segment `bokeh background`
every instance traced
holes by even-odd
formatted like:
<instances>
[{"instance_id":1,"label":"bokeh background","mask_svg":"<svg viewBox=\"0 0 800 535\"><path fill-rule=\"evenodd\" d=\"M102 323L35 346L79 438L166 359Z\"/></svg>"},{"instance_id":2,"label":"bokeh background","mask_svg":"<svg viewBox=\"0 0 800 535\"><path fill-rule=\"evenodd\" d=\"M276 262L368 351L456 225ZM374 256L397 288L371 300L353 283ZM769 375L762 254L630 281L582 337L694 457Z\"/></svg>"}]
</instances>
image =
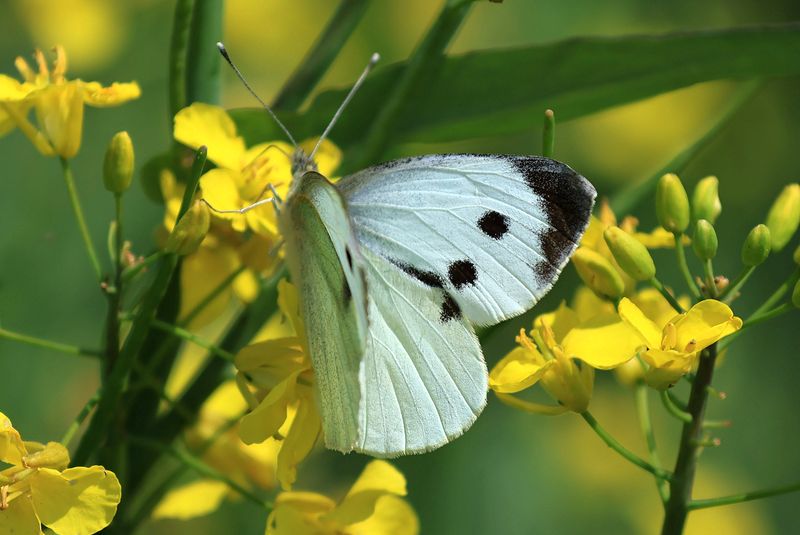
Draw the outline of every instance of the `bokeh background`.
<instances>
[{"instance_id":1,"label":"bokeh background","mask_svg":"<svg viewBox=\"0 0 800 535\"><path fill-rule=\"evenodd\" d=\"M408 479L409 499L420 516L423 533L657 533L662 516L651 477L610 452L577 416L569 415L553 418L526 415L507 408L491 397L485 413L464 437L433 453L395 461ZM166 67L173 2L157 0L3 0L0 6L0 72L12 74L14 57L60 42L68 49L71 76L106 82L136 80L143 87L142 99L114 110L87 109L82 149L73 166L96 244L103 243L114 205L102 186L101 163L106 142L114 132L127 128L135 142L139 165L166 147L170 136L167 116ZM94 348L105 312L105 300L96 290L66 196L57 160L42 158L21 134L15 132L0 141L0 324L9 329ZM798 314L789 314L744 334L721 365L715 383L729 398L711 403L711 417L732 418L735 426L719 433L723 446L703 453L695 496L709 497L797 481L800 476L800 420L797 383L800 372ZM727 0L652 2L641 0L561 0L508 0L502 4L478 3L449 52L547 42L572 36L664 32L800 19L800 5L794 0ZM739 247L749 228L763 220L771 201L786 183L800 179L800 79L770 81L681 175L688 188L705 175L718 175L724 211L717 225L721 246L716 269L733 277L739 269ZM717 82L695 86L557 126L556 157L589 176L603 195L653 172L698 134L723 107L736 84ZM60 437L97 384L96 363L0 340L0 407L28 439L46 441ZM335 0L228 0L224 38L254 87L268 101L304 54L336 6ZM407 57L440 8L439 0L406 0L402 2L374 2L320 87L349 85L373 51L379 51L387 63ZM688 533L779 534L800 532L797 495L691 513ZM645 454L630 393L609 374L599 374L591 409L600 421L634 451ZM229 503L215 516L180 524L166 520L147 525L153 533L260 533L266 516L248 503ZM367 459L321 451L301 466L298 487L337 493L347 488ZM440 146L415 145L397 148L408 154L456 150L531 153L540 151L540 125L532 120L530 133ZM151 250L162 210L135 187L125 198L128 234L138 252ZM738 307L751 311L788 275L796 241L755 273ZM655 424L665 458L672 462L678 423L664 415L654 396ZM570 295L578 280L570 267L555 289L537 308L545 312ZM226 72L222 104L232 108L254 104L241 85ZM491 339L486 352L490 367L513 343L512 328ZM657 257L666 281L681 285L667 253ZM634 212L646 229L656 224L651 201Z\"/></svg>"}]
</instances>

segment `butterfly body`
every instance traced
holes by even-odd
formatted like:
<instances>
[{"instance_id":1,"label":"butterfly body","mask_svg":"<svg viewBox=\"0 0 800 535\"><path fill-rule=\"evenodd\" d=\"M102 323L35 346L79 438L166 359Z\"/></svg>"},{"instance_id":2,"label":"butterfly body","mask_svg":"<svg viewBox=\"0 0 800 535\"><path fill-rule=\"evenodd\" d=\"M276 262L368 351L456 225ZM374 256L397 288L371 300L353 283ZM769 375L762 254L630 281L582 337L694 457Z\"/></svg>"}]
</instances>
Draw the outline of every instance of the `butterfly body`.
<instances>
[{"instance_id":1,"label":"butterfly body","mask_svg":"<svg viewBox=\"0 0 800 535\"><path fill-rule=\"evenodd\" d=\"M471 324L491 325L527 311L549 290L580 239L589 218L595 194L589 182L563 164L540 157L482 155L433 155L391 162L358 172L333 184L314 170L313 162L298 156L295 181L280 209L279 224L286 241L286 259L292 279L298 287L327 447L342 451L359 451L386 458L431 450L462 434L475 420L486 403L487 373L481 349Z\"/></svg>"}]
</instances>

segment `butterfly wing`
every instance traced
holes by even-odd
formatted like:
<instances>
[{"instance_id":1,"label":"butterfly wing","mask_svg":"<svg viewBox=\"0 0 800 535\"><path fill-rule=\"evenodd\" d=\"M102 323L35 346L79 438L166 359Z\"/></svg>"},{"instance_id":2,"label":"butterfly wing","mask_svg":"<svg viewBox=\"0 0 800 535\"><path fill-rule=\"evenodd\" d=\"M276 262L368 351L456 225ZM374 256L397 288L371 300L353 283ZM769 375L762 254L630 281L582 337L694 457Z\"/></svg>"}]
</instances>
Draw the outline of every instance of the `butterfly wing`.
<instances>
[{"instance_id":1,"label":"butterfly wing","mask_svg":"<svg viewBox=\"0 0 800 535\"><path fill-rule=\"evenodd\" d=\"M361 435L356 450L376 456L387 457L427 451L440 446L460 435L474 422L486 403L487 373L480 345L469 322L458 314L442 313L443 305L450 297L440 289L430 287L407 275L386 259L363 248L369 292L369 327L366 352L360 369L361 401L359 412Z\"/></svg>"},{"instance_id":2,"label":"butterfly wing","mask_svg":"<svg viewBox=\"0 0 800 535\"><path fill-rule=\"evenodd\" d=\"M575 248L586 227L596 194L590 183L564 164L542 157L450 154L425 156L396 161L363 170L336 183L347 204L355 233L360 244L392 263L412 278L433 289L440 289L453 298L442 302L442 313L455 304L473 323L491 325L527 311L551 288Z\"/></svg>"},{"instance_id":3,"label":"butterfly wing","mask_svg":"<svg viewBox=\"0 0 800 535\"><path fill-rule=\"evenodd\" d=\"M296 188L282 206L279 221L283 235L286 239L286 260L293 281L299 289L300 304L305 326L307 342L314 372L326 443L330 448L346 451L352 450L359 442L359 406L361 398L359 372L366 345L367 323L367 304L363 261L353 236L348 217L339 193L322 175L311 172L301 177Z\"/></svg>"}]
</instances>

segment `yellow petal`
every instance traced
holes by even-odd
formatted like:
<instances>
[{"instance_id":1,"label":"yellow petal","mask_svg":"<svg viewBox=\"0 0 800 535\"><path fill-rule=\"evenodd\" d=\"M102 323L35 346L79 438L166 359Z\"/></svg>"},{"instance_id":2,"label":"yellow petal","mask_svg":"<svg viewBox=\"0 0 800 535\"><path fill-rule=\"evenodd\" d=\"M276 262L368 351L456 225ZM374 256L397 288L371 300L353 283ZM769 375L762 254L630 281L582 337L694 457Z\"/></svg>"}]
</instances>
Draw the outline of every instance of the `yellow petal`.
<instances>
[{"instance_id":1,"label":"yellow petal","mask_svg":"<svg viewBox=\"0 0 800 535\"><path fill-rule=\"evenodd\" d=\"M74 83L67 83L58 85L52 85L36 92L35 106L37 121L40 129L49 140L57 154L65 158L73 158L77 153L81 143L84 103L80 86Z\"/></svg>"},{"instance_id":2,"label":"yellow petal","mask_svg":"<svg viewBox=\"0 0 800 535\"><path fill-rule=\"evenodd\" d=\"M600 314L609 313L615 313L614 305L609 301L599 297L586 286L580 286L576 291L572 301L572 308L578 316L579 322L583 322Z\"/></svg>"},{"instance_id":3,"label":"yellow petal","mask_svg":"<svg viewBox=\"0 0 800 535\"><path fill-rule=\"evenodd\" d=\"M656 326L663 326L675 318L679 314L659 291L653 288L648 288L639 292L634 296L631 299L644 314L648 318L654 322ZM681 298L679 302L684 308L688 308L687 299Z\"/></svg>"},{"instance_id":4,"label":"yellow petal","mask_svg":"<svg viewBox=\"0 0 800 535\"><path fill-rule=\"evenodd\" d=\"M305 492L284 492L277 497L275 507L267 519L265 535L323 535L331 532L324 529L317 519L323 513L335 507L333 501L326 497L318 494Z\"/></svg>"},{"instance_id":5,"label":"yellow petal","mask_svg":"<svg viewBox=\"0 0 800 535\"><path fill-rule=\"evenodd\" d=\"M633 233L635 238L646 247L650 249L663 248L674 248L675 244L674 235L670 232L661 227L658 227L649 233L637 232ZM687 245L692 241L684 234L682 237L682 244Z\"/></svg>"},{"instance_id":6,"label":"yellow petal","mask_svg":"<svg viewBox=\"0 0 800 535\"><path fill-rule=\"evenodd\" d=\"M204 146L208 148L208 159L221 167L238 172L241 168L245 147L243 139L237 135L235 124L223 108L201 103L195 103L176 114L174 121L174 136L176 140L194 149Z\"/></svg>"},{"instance_id":7,"label":"yellow petal","mask_svg":"<svg viewBox=\"0 0 800 535\"><path fill-rule=\"evenodd\" d=\"M644 376L646 383L653 388L659 390L664 390L672 386L682 377L690 371L697 358L697 353L683 353L676 351L666 351L658 349L651 349L642 355L643 360L650 366Z\"/></svg>"},{"instance_id":8,"label":"yellow petal","mask_svg":"<svg viewBox=\"0 0 800 535\"><path fill-rule=\"evenodd\" d=\"M304 326L303 320L300 314L299 299L297 288L285 279L282 279L278 284L278 307L291 324L295 333L300 339L303 347L309 347L305 339L306 333Z\"/></svg>"},{"instance_id":9,"label":"yellow petal","mask_svg":"<svg viewBox=\"0 0 800 535\"><path fill-rule=\"evenodd\" d=\"M323 520L332 522L341 525L347 525L363 521L370 517L374 512L377 500L386 495L406 496L406 482L404 476L391 464L382 460L374 460L367 464L360 476L339 506L332 512L324 516Z\"/></svg>"},{"instance_id":10,"label":"yellow petal","mask_svg":"<svg viewBox=\"0 0 800 535\"><path fill-rule=\"evenodd\" d=\"M722 338L740 329L743 321L734 315L732 310L725 304L717 300L707 299L696 304L684 315L674 323L677 331L676 349L681 350L691 346L690 352L701 350Z\"/></svg>"},{"instance_id":11,"label":"yellow petal","mask_svg":"<svg viewBox=\"0 0 800 535\"><path fill-rule=\"evenodd\" d=\"M239 427L239 435L246 444L250 444L262 442L276 433L286 419L287 405L292 399L297 378L299 371L292 374L272 389L256 409L246 415L241 419Z\"/></svg>"},{"instance_id":12,"label":"yellow petal","mask_svg":"<svg viewBox=\"0 0 800 535\"><path fill-rule=\"evenodd\" d=\"M263 388L271 388L294 372L306 366L303 352L298 337L294 336L263 341L252 344L240 350L235 359L235 365L237 369L255 378L254 382Z\"/></svg>"},{"instance_id":13,"label":"yellow petal","mask_svg":"<svg viewBox=\"0 0 800 535\"><path fill-rule=\"evenodd\" d=\"M228 488L225 483L214 480L198 480L170 490L151 514L153 518L168 518L185 520L209 514L217 510L228 492Z\"/></svg>"},{"instance_id":14,"label":"yellow petal","mask_svg":"<svg viewBox=\"0 0 800 535\"><path fill-rule=\"evenodd\" d=\"M207 247L203 244L196 252L184 258L181 267L181 317L185 317L190 312L236 270L239 268L238 257L233 249L226 245L220 245L216 247ZM209 303L190 324L194 327L204 325L215 319L224 313L230 303L232 294L230 290L222 292Z\"/></svg>"},{"instance_id":15,"label":"yellow petal","mask_svg":"<svg viewBox=\"0 0 800 535\"><path fill-rule=\"evenodd\" d=\"M18 431L12 425L11 421L7 416L0 412L0 462L18 466L22 464L22 458L28 454L27 450Z\"/></svg>"},{"instance_id":16,"label":"yellow petal","mask_svg":"<svg viewBox=\"0 0 800 535\"><path fill-rule=\"evenodd\" d=\"M413 508L404 500L392 495L382 496L377 502L374 513L366 520L348 526L347 532L351 535L415 535L419 533L419 520Z\"/></svg>"},{"instance_id":17,"label":"yellow petal","mask_svg":"<svg viewBox=\"0 0 800 535\"><path fill-rule=\"evenodd\" d=\"M489 387L496 392L503 393L515 393L531 386L539 380L552 361L546 361L537 351L534 356L531 349L517 347L497 363L490 373L489 378Z\"/></svg>"},{"instance_id":18,"label":"yellow petal","mask_svg":"<svg viewBox=\"0 0 800 535\"><path fill-rule=\"evenodd\" d=\"M511 407L522 410L529 413L549 416L562 414L568 411L566 407L559 405L547 405L526 401L510 394L496 393L496 396L505 404Z\"/></svg>"},{"instance_id":19,"label":"yellow petal","mask_svg":"<svg viewBox=\"0 0 800 535\"><path fill-rule=\"evenodd\" d=\"M23 495L11 501L8 508L4 510L0 510L0 533L4 534L25 535L40 535L42 532L40 528L40 523L36 515L32 501L29 496Z\"/></svg>"},{"instance_id":20,"label":"yellow petal","mask_svg":"<svg viewBox=\"0 0 800 535\"><path fill-rule=\"evenodd\" d=\"M87 535L97 532L109 525L114 516L121 497L120 485L114 473L106 470L101 466L69 468L61 473L55 470L43 468L39 470L29 478L34 507L41 522L58 534L71 535Z\"/></svg>"},{"instance_id":21,"label":"yellow petal","mask_svg":"<svg viewBox=\"0 0 800 535\"><path fill-rule=\"evenodd\" d=\"M340 164L342 157L341 151L334 143L327 139L321 142L314 156L319 172L323 175L330 178ZM319 138L314 138L302 141L300 147L306 154L310 154L317 142Z\"/></svg>"},{"instance_id":22,"label":"yellow petal","mask_svg":"<svg viewBox=\"0 0 800 535\"><path fill-rule=\"evenodd\" d=\"M28 83L22 83L9 76L0 74L0 102L19 102L25 99L36 89L35 85Z\"/></svg>"},{"instance_id":23,"label":"yellow petal","mask_svg":"<svg viewBox=\"0 0 800 535\"><path fill-rule=\"evenodd\" d=\"M235 222L237 230L244 230L245 222L244 215L237 213L222 213L218 211L237 210L245 206L241 199L236 182L236 172L226 169L217 168L207 172L200 178L199 185L202 191L203 198L212 208L213 217Z\"/></svg>"},{"instance_id":24,"label":"yellow petal","mask_svg":"<svg viewBox=\"0 0 800 535\"><path fill-rule=\"evenodd\" d=\"M563 302L555 312L539 315L534 321L534 329L543 324L549 326L553 331L556 341L560 343L569 331L578 325L579 321L577 313L571 309Z\"/></svg>"},{"instance_id":25,"label":"yellow petal","mask_svg":"<svg viewBox=\"0 0 800 535\"><path fill-rule=\"evenodd\" d=\"M83 99L85 103L94 107L110 107L120 105L129 101L140 97L141 93L140 87L136 82L124 83L112 83L111 86L103 87L99 82L88 82L83 84Z\"/></svg>"},{"instance_id":26,"label":"yellow petal","mask_svg":"<svg viewBox=\"0 0 800 535\"><path fill-rule=\"evenodd\" d=\"M566 336L562 343L563 350L567 356L578 358L595 368L602 369L611 369L626 362L635 356L642 344L641 339L637 331L628 324L620 320L616 314L603 314L592 319L571 330Z\"/></svg>"},{"instance_id":27,"label":"yellow petal","mask_svg":"<svg viewBox=\"0 0 800 535\"><path fill-rule=\"evenodd\" d=\"M627 323L637 331L642 341L650 348L659 348L661 343L662 333L662 329L652 321L628 298L623 298L618 305L618 312L623 321Z\"/></svg>"},{"instance_id":28,"label":"yellow petal","mask_svg":"<svg viewBox=\"0 0 800 535\"><path fill-rule=\"evenodd\" d=\"M281 492L276 498L275 502L276 508L279 506L288 506L304 514L313 515L323 514L329 512L335 508L335 502L326 496L314 492L296 491L290 491L286 492Z\"/></svg>"},{"instance_id":29,"label":"yellow petal","mask_svg":"<svg viewBox=\"0 0 800 535\"><path fill-rule=\"evenodd\" d=\"M256 298L260 289L260 283L257 277L252 271L244 270L235 278L232 284L232 288L237 297L244 303L250 303Z\"/></svg>"},{"instance_id":30,"label":"yellow petal","mask_svg":"<svg viewBox=\"0 0 800 535\"><path fill-rule=\"evenodd\" d=\"M296 467L309 454L321 432L321 421L310 388L306 387L309 391L307 396L301 397L292 425L281 446L277 459L277 478L284 489L289 490L296 480Z\"/></svg>"}]
</instances>

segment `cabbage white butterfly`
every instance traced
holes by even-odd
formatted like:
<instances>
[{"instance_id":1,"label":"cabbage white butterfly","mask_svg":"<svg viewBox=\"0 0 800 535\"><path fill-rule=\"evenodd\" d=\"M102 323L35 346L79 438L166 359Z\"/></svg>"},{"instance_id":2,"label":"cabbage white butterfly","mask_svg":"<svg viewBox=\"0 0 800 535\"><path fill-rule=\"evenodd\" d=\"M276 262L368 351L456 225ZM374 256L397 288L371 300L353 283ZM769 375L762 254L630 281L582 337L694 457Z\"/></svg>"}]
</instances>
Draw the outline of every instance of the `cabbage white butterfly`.
<instances>
[{"instance_id":1,"label":"cabbage white butterfly","mask_svg":"<svg viewBox=\"0 0 800 535\"><path fill-rule=\"evenodd\" d=\"M589 182L566 165L543 157L463 154L427 155L389 162L357 172L334 183L317 172L313 158L316 148L308 156L298 148L292 156L293 183L285 200L276 196L255 203L274 202L285 243L286 260L293 283L298 287L327 447L344 452L357 451L383 458L432 450L458 437L473 423L486 404L487 368L472 324L490 326L529 310L553 285L586 228L596 193ZM375 54L320 138L325 138L377 59ZM220 44L220 50L247 88L251 89ZM268 107L259 99L293 143L293 138Z\"/></svg>"}]
</instances>

